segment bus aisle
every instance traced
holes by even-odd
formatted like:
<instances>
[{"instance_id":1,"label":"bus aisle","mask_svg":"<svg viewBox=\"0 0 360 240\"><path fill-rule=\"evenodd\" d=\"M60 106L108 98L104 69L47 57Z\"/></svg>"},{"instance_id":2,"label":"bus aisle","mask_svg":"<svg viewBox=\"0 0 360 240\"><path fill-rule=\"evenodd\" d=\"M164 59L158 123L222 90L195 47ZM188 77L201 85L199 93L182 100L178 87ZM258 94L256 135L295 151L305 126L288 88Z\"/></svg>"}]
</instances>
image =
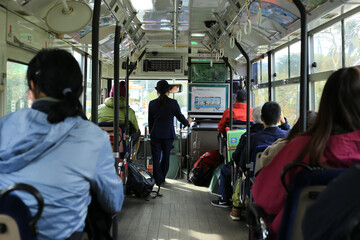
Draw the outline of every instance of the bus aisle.
<instances>
[{"instance_id":1,"label":"bus aisle","mask_svg":"<svg viewBox=\"0 0 360 240\"><path fill-rule=\"evenodd\" d=\"M166 178L166 182L162 188L163 197L154 199L150 197L148 201L131 196L126 196L123 207L118 217L118 239L130 239L134 240L153 239L174 239L185 240L189 239L200 240L204 239L213 240L248 239L248 229L245 220L237 221L232 221L229 215L232 208L214 208L209 202L217 197L208 192L208 188L196 186L190 183L185 179L172 180Z\"/></svg>"}]
</instances>

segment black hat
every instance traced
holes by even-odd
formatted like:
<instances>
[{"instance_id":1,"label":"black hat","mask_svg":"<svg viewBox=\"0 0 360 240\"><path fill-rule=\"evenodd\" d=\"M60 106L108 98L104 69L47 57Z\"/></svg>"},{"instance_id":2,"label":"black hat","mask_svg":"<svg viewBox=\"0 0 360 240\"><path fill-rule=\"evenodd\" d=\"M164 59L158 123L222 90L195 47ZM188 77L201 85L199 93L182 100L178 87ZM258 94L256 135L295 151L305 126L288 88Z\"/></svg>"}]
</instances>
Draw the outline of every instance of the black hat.
<instances>
[{"instance_id":1,"label":"black hat","mask_svg":"<svg viewBox=\"0 0 360 240\"><path fill-rule=\"evenodd\" d=\"M158 92L163 93L165 93L170 90L170 86L166 80L162 80L158 81L156 86L155 88Z\"/></svg>"}]
</instances>

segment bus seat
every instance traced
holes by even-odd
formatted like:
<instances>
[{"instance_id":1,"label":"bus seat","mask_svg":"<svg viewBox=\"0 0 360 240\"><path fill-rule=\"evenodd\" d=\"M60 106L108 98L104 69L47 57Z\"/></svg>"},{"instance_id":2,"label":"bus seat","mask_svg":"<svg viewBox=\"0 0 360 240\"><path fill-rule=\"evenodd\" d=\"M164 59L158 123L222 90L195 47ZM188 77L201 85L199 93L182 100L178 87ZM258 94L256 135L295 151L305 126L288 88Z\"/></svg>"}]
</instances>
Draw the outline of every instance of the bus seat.
<instances>
[{"instance_id":1,"label":"bus seat","mask_svg":"<svg viewBox=\"0 0 360 240\"><path fill-rule=\"evenodd\" d=\"M119 160L117 168L118 173L123 182L124 185L126 185L127 179L127 169L128 165L127 163L129 158L128 149L126 145L126 137L124 133L124 126L123 124L119 124ZM110 141L113 146L114 136L113 122L99 122L98 125L100 127L105 131L107 132L110 138Z\"/></svg>"},{"instance_id":2,"label":"bus seat","mask_svg":"<svg viewBox=\"0 0 360 240\"><path fill-rule=\"evenodd\" d=\"M100 122L99 121L98 126L108 133L112 145L113 145L114 131L114 127L112 122ZM125 152L126 147L124 131L124 126L123 124L119 124L119 153L121 154Z\"/></svg>"},{"instance_id":3,"label":"bus seat","mask_svg":"<svg viewBox=\"0 0 360 240\"><path fill-rule=\"evenodd\" d=\"M301 225L306 209L310 204L314 203L317 197L323 189L325 189L328 183L335 178L344 173L346 169L331 169L313 168L301 162L294 162L285 166L281 175L281 180L287 193L286 196L284 210L278 235L278 239L285 240L302 240L303 237L301 229ZM293 177L289 186L285 183L285 177L289 170L298 167L304 168Z\"/></svg>"},{"instance_id":4,"label":"bus seat","mask_svg":"<svg viewBox=\"0 0 360 240\"><path fill-rule=\"evenodd\" d=\"M44 201L42 196L38 190L31 186L27 184L21 183L16 184L12 185L0 192L0 239L5 240L10 240L22 239L33 240L37 239L37 228L36 224L42 213L44 205ZM37 213L32 217L28 208L18 196L9 194L14 191L24 191L32 195L36 199L38 206Z\"/></svg>"},{"instance_id":5,"label":"bus seat","mask_svg":"<svg viewBox=\"0 0 360 240\"><path fill-rule=\"evenodd\" d=\"M246 121L234 120L233 121L233 129L246 129ZM255 122L250 122L250 125L253 125L254 123ZM227 121L229 121L228 119Z\"/></svg>"},{"instance_id":6,"label":"bus seat","mask_svg":"<svg viewBox=\"0 0 360 240\"><path fill-rule=\"evenodd\" d=\"M251 161L248 165L247 163L246 166L244 173L243 181L241 182L242 186L240 188L240 197L241 201L245 201L246 199L250 199L250 201L252 201L251 192L251 188L254 182L255 176L255 174L260 167L259 161L258 161L261 156L261 153L270 145L258 145L253 151L251 157Z\"/></svg>"}]
</instances>

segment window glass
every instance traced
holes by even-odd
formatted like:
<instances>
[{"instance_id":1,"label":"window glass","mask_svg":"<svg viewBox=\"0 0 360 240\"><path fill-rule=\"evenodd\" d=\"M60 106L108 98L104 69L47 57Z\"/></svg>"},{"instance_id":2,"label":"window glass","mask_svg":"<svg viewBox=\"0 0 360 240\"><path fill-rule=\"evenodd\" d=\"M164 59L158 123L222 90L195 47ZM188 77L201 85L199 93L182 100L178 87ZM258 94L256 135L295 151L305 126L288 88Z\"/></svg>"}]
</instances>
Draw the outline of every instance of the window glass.
<instances>
[{"instance_id":1,"label":"window glass","mask_svg":"<svg viewBox=\"0 0 360 240\"><path fill-rule=\"evenodd\" d=\"M341 68L342 64L341 43L341 26L340 22L314 35L314 60L317 64L317 67L313 69L316 72L321 72Z\"/></svg>"},{"instance_id":2,"label":"window glass","mask_svg":"<svg viewBox=\"0 0 360 240\"><path fill-rule=\"evenodd\" d=\"M275 53L275 72L277 76L276 75L276 80L285 79L289 78L288 73L288 48L285 48Z\"/></svg>"},{"instance_id":3,"label":"window glass","mask_svg":"<svg viewBox=\"0 0 360 240\"><path fill-rule=\"evenodd\" d=\"M299 84L291 84L289 85L285 85L279 86L275 88L275 98L276 100L280 105L285 118L286 117L290 126L294 126L294 121L298 118L299 112L299 96L300 88Z\"/></svg>"},{"instance_id":4,"label":"window glass","mask_svg":"<svg viewBox=\"0 0 360 240\"><path fill-rule=\"evenodd\" d=\"M315 108L317 112L319 107L321 96L322 96L322 92L325 85L326 81L318 81L314 83L315 87L314 85L315 91L314 89L315 97Z\"/></svg>"},{"instance_id":5,"label":"window glass","mask_svg":"<svg viewBox=\"0 0 360 240\"><path fill-rule=\"evenodd\" d=\"M291 45L290 48L290 77L296 77L300 76L300 58L301 46L301 42L297 42L297 43Z\"/></svg>"},{"instance_id":6,"label":"window glass","mask_svg":"<svg viewBox=\"0 0 360 240\"><path fill-rule=\"evenodd\" d=\"M262 78L262 83L264 83L268 82L268 59L266 56L265 58L261 60Z\"/></svg>"},{"instance_id":7,"label":"window glass","mask_svg":"<svg viewBox=\"0 0 360 240\"><path fill-rule=\"evenodd\" d=\"M260 88L262 89L257 89L253 90L253 92L255 96L255 103L254 107L258 106L262 106L264 103L268 101L268 88Z\"/></svg>"},{"instance_id":8,"label":"window glass","mask_svg":"<svg viewBox=\"0 0 360 240\"><path fill-rule=\"evenodd\" d=\"M352 16L352 17L345 19L344 23L345 29L345 64L347 67L356 65L360 65L360 45L359 41L360 37L360 13L357 14Z\"/></svg>"},{"instance_id":9,"label":"window glass","mask_svg":"<svg viewBox=\"0 0 360 240\"><path fill-rule=\"evenodd\" d=\"M17 63L8 61L7 64L7 72L6 95L6 100L7 98L6 107L6 113L10 113L22 108L26 108L31 107L32 102L26 78L27 65Z\"/></svg>"},{"instance_id":10,"label":"window glass","mask_svg":"<svg viewBox=\"0 0 360 240\"><path fill-rule=\"evenodd\" d=\"M89 118L91 115L92 93L91 89L92 85L92 62L91 58L87 58L87 77L86 82L87 80L86 95L86 116Z\"/></svg>"}]
</instances>

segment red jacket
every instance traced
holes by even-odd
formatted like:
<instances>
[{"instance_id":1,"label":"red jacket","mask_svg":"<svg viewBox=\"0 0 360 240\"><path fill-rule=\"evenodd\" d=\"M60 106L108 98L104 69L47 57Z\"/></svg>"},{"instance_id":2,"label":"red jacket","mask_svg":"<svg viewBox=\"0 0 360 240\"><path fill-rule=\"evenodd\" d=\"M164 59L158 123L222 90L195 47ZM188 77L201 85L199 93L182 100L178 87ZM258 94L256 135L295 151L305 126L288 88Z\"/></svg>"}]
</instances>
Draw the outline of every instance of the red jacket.
<instances>
[{"instance_id":1,"label":"red jacket","mask_svg":"<svg viewBox=\"0 0 360 240\"><path fill-rule=\"evenodd\" d=\"M246 103L236 102L233 106L233 120L246 121L246 111L247 105ZM224 111L221 119L219 123L218 124L218 128L217 130L221 132L225 132L226 124L227 123L229 122L230 116L230 108L229 108ZM252 116L252 108L250 108L250 121L253 121Z\"/></svg>"},{"instance_id":2,"label":"red jacket","mask_svg":"<svg viewBox=\"0 0 360 240\"><path fill-rule=\"evenodd\" d=\"M281 172L285 165L294 161L311 138L311 136L300 136L295 138L284 146L268 165L263 168L255 179L255 182L252 188L252 192L255 203L260 206L269 214L276 216L270 227L271 239L276 239L276 234L279 230L284 204L285 190L280 180ZM329 139L320 163L321 166L327 168L347 168L354 164L360 163L360 130L344 134L332 135ZM302 162L309 163L309 155L306 155ZM289 183L289 179L285 180Z\"/></svg>"}]
</instances>

